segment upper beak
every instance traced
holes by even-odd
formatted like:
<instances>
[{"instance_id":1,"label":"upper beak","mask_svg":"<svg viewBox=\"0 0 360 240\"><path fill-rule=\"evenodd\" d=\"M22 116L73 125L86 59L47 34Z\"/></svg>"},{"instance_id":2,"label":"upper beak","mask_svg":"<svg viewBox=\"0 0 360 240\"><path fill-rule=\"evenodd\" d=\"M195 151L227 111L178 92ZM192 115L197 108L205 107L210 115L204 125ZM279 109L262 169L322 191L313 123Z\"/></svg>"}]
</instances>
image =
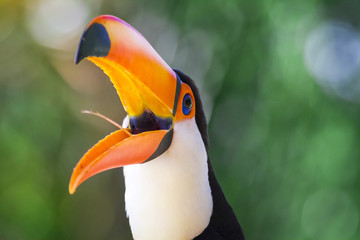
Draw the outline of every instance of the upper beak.
<instances>
[{"instance_id":1,"label":"upper beak","mask_svg":"<svg viewBox=\"0 0 360 240\"><path fill-rule=\"evenodd\" d=\"M124 21L112 16L104 15L96 18L88 25L83 34L75 58L75 64L86 58L101 68L109 77L113 84L130 119L130 126L142 125L147 124L146 115L150 114L154 121L155 126L142 126L141 130L137 131L133 129L123 129L116 131L94 145L80 160L74 170L70 181L69 192L74 193L77 187L89 177L105 170L126 165L140 163L153 159L165 152L171 143L173 133L172 124L176 112L176 108L181 86L181 82L174 71L167 65L141 34Z\"/></svg>"},{"instance_id":2,"label":"upper beak","mask_svg":"<svg viewBox=\"0 0 360 240\"><path fill-rule=\"evenodd\" d=\"M178 81L175 73L157 53L142 35L124 21L112 16L104 15L96 18L89 24L85 30L81 39L75 59L76 64L86 57L87 58L101 68L109 77L117 91L119 96L126 111L130 116L137 116L149 109L156 115L160 117L171 117L174 113L174 102L176 105L176 93Z\"/></svg>"}]
</instances>

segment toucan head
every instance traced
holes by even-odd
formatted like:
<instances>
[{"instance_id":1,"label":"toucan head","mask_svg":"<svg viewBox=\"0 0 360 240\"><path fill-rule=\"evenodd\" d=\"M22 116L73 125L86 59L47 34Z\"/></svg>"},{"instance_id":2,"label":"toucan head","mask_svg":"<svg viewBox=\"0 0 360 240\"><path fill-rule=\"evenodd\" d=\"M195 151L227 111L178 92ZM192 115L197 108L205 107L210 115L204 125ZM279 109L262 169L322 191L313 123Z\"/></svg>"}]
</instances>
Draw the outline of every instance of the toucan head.
<instances>
[{"instance_id":1,"label":"toucan head","mask_svg":"<svg viewBox=\"0 0 360 240\"><path fill-rule=\"evenodd\" d=\"M70 194L74 193L77 187L88 178L100 172L110 169L132 164L140 164L155 159L167 151L171 144L174 132L174 126L180 121L185 121L195 117L195 101L194 94L190 86L182 81L177 73L169 67L140 33L127 23L120 19L109 15L102 15L94 19L84 30L75 58L75 63L79 63L82 59L86 58L102 69L108 76L115 87L129 119L129 123L126 128L115 131L101 140L85 153L74 169L70 182L69 188Z\"/></svg>"}]
</instances>

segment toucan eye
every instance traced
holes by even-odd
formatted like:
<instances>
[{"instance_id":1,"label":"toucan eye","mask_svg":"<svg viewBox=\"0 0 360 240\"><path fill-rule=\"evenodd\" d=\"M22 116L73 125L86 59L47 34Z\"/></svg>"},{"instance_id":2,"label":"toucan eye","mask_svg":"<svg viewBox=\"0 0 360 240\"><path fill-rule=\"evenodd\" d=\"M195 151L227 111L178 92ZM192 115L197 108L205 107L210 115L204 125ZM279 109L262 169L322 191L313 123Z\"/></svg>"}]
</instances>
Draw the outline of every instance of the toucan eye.
<instances>
[{"instance_id":1,"label":"toucan eye","mask_svg":"<svg viewBox=\"0 0 360 240\"><path fill-rule=\"evenodd\" d=\"M192 97L188 93L186 94L185 95L183 99L183 103L182 110L185 115L188 115L191 111L193 104Z\"/></svg>"}]
</instances>

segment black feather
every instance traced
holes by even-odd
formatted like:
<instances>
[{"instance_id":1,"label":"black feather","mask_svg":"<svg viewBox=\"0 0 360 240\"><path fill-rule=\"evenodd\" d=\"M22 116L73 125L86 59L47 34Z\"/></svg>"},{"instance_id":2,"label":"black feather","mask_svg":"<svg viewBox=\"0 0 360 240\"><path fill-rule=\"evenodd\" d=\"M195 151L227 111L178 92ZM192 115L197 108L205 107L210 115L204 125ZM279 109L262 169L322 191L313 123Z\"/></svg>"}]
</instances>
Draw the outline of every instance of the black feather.
<instances>
[{"instance_id":1,"label":"black feather","mask_svg":"<svg viewBox=\"0 0 360 240\"><path fill-rule=\"evenodd\" d=\"M196 111L195 118L197 126L201 134L208 156L209 181L213 200L213 210L209 225L206 228L201 234L194 238L194 240L244 240L245 238L241 227L231 207L227 201L223 192L215 176L214 170L213 170L208 153L208 138L206 118L204 113L199 91L192 79L178 70L174 70L178 75L180 77L181 81L189 85L195 97L195 107Z\"/></svg>"}]
</instances>

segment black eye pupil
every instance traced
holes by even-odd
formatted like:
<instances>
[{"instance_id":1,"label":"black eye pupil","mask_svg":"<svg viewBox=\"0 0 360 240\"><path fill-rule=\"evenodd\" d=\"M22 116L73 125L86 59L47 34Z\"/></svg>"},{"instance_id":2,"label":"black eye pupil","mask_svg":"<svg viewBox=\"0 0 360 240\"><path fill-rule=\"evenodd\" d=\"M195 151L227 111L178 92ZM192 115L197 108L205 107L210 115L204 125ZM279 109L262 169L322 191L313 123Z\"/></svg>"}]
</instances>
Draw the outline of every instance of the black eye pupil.
<instances>
[{"instance_id":1,"label":"black eye pupil","mask_svg":"<svg viewBox=\"0 0 360 240\"><path fill-rule=\"evenodd\" d=\"M191 110L192 110L193 104L192 98L189 93L186 93L183 99L182 108L183 115L184 114L186 115L190 114Z\"/></svg>"},{"instance_id":2,"label":"black eye pupil","mask_svg":"<svg viewBox=\"0 0 360 240\"><path fill-rule=\"evenodd\" d=\"M190 96L187 96L185 100L185 104L184 102L186 108L192 108L192 100Z\"/></svg>"}]
</instances>

